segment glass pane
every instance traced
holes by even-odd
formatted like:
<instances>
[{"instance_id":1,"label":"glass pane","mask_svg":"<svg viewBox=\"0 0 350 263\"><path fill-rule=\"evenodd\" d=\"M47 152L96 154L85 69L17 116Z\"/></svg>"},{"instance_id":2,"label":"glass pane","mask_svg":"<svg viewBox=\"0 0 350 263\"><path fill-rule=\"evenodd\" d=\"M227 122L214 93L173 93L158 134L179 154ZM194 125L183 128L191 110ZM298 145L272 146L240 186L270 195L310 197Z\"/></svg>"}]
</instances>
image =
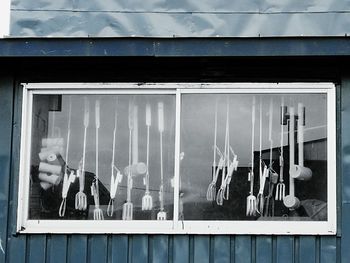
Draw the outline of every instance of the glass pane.
<instances>
[{"instance_id":1,"label":"glass pane","mask_svg":"<svg viewBox=\"0 0 350 263\"><path fill-rule=\"evenodd\" d=\"M185 220L313 220L323 221L327 220L327 101L326 94L183 94L181 102L181 144L179 217ZM285 189L285 197L282 190Z\"/></svg>"},{"instance_id":2,"label":"glass pane","mask_svg":"<svg viewBox=\"0 0 350 263\"><path fill-rule=\"evenodd\" d=\"M34 95L33 101L30 170L31 181L30 190L29 219L87 219L140 220L172 220L173 206L173 188L171 181L174 175L175 107L175 97L170 95Z\"/></svg>"}]
</instances>

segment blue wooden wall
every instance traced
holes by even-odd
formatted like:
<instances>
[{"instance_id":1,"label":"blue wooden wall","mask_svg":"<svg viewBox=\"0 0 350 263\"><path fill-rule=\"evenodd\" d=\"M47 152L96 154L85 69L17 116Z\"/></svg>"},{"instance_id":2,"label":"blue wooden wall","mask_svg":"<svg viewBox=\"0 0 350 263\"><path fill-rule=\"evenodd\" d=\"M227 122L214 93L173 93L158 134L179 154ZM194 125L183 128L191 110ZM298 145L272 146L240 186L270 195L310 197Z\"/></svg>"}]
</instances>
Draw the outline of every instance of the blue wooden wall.
<instances>
[{"instance_id":1,"label":"blue wooden wall","mask_svg":"<svg viewBox=\"0 0 350 263\"><path fill-rule=\"evenodd\" d=\"M15 84L12 78L0 75L0 232L1 242L4 252L0 251L0 262L26 262L30 263L53 262L61 263L68 262L72 263L81 262L196 262L200 263L213 262L226 262L247 263L254 262L313 263L350 262L350 164L344 163L341 149L345 146L350 144L350 79L344 78L338 93L337 114L338 144L339 148L338 161L338 232L337 236L278 236L220 235L216 236L200 235L53 235L16 235L15 230L16 220L20 131L21 95L20 89Z\"/></svg>"}]
</instances>

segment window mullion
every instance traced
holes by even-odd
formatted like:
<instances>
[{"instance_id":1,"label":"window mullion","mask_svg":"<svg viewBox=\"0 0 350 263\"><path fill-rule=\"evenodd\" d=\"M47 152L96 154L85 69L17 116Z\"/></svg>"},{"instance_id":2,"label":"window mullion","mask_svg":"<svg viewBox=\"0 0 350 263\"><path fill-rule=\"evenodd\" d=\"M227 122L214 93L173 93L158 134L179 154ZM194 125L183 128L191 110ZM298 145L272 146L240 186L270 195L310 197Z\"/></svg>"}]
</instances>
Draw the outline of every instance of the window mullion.
<instances>
[{"instance_id":1,"label":"window mullion","mask_svg":"<svg viewBox=\"0 0 350 263\"><path fill-rule=\"evenodd\" d=\"M175 153L174 180L174 201L173 212L174 210L173 219L173 228L176 229L178 224L179 208L179 197L180 175L180 145L180 141L181 109L181 90L177 88L176 92L175 119Z\"/></svg>"}]
</instances>

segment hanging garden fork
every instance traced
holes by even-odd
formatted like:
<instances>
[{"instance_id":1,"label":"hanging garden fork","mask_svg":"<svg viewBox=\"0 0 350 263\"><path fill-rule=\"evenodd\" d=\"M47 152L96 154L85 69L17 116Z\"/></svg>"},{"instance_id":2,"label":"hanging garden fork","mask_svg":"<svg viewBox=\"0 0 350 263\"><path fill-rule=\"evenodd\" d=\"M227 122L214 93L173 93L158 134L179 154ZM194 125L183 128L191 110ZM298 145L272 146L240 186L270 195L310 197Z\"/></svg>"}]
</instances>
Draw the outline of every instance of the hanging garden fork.
<instances>
[{"instance_id":1,"label":"hanging garden fork","mask_svg":"<svg viewBox=\"0 0 350 263\"><path fill-rule=\"evenodd\" d=\"M111 172L110 193L110 199L107 208L107 215L111 217L113 216L114 210L114 202L119 183L121 183L122 179L122 174L119 169L115 166L115 155L116 141L117 123L118 117L117 110L117 106L118 102L116 99L115 109L113 137L112 155L111 168ZM116 171L117 175L115 177L115 173Z\"/></svg>"},{"instance_id":2,"label":"hanging garden fork","mask_svg":"<svg viewBox=\"0 0 350 263\"><path fill-rule=\"evenodd\" d=\"M262 215L264 207L264 190L266 179L266 175L268 172L267 166L265 164L262 159L262 100L260 96L259 115L259 191L257 195L257 212Z\"/></svg>"},{"instance_id":3,"label":"hanging garden fork","mask_svg":"<svg viewBox=\"0 0 350 263\"><path fill-rule=\"evenodd\" d=\"M284 137L283 135L284 129L284 116L287 110L287 109L284 105L284 98L282 97L281 113L280 120L281 129L280 145L280 154L279 161L280 171L279 178L279 182L276 187L276 189L275 200L279 200L281 201L284 199L285 195L285 186L283 177L284 163L283 151L284 141L283 142Z\"/></svg>"},{"instance_id":4,"label":"hanging garden fork","mask_svg":"<svg viewBox=\"0 0 350 263\"><path fill-rule=\"evenodd\" d=\"M260 184L259 191L257 197L257 208L258 208L257 212L262 215L263 215L264 209L264 199L265 199L264 195L264 191L266 179L268 177L269 171L268 167L264 164L263 165L263 169L262 176L260 179Z\"/></svg>"},{"instance_id":5,"label":"hanging garden fork","mask_svg":"<svg viewBox=\"0 0 350 263\"><path fill-rule=\"evenodd\" d=\"M206 197L208 201L215 201L216 197L216 185L219 174L225 164L225 160L224 157L217 146L216 145L216 150L220 157L219 162L217 168L214 166L213 170L215 170L215 173L213 178L207 189L207 193Z\"/></svg>"},{"instance_id":6,"label":"hanging garden fork","mask_svg":"<svg viewBox=\"0 0 350 263\"><path fill-rule=\"evenodd\" d=\"M144 183L146 187L144 196L142 198L142 210L152 210L153 206L153 202L152 197L150 194L149 185L149 144L150 136L151 116L151 107L149 103L147 103L146 106L146 118L147 136L146 155L146 163L147 169L146 174L144 179Z\"/></svg>"},{"instance_id":7,"label":"hanging garden fork","mask_svg":"<svg viewBox=\"0 0 350 263\"><path fill-rule=\"evenodd\" d=\"M157 215L157 220L165 220L167 219L167 215L164 209L164 189L163 160L163 142L164 122L164 103L159 101L158 106L158 125L160 137L160 181L161 179L160 186L159 194L160 206L160 210Z\"/></svg>"},{"instance_id":8,"label":"hanging garden fork","mask_svg":"<svg viewBox=\"0 0 350 263\"><path fill-rule=\"evenodd\" d=\"M281 201L284 199L285 195L285 186L283 176L284 163L283 154L283 150L281 150L281 154L279 158L280 169L279 180L278 184L276 186L275 200L277 200Z\"/></svg>"},{"instance_id":9,"label":"hanging garden fork","mask_svg":"<svg viewBox=\"0 0 350 263\"><path fill-rule=\"evenodd\" d=\"M265 216L272 216L274 213L274 200L273 195L274 187L277 182L278 178L278 174L273 170L273 159L272 161L273 153L273 141L272 136L273 116L273 99L271 96L269 107L269 132L268 130L270 146L269 155L270 155L269 159L268 178L269 176L268 194L265 199L266 203L266 207L264 213ZM272 208L270 208L270 203L272 204Z\"/></svg>"},{"instance_id":10,"label":"hanging garden fork","mask_svg":"<svg viewBox=\"0 0 350 263\"><path fill-rule=\"evenodd\" d=\"M99 197L98 188L98 181L99 180L95 179L92 184L91 187L91 194L92 194L94 199L95 207L93 211L93 219L96 220L104 220L103 212L101 208L100 207Z\"/></svg>"},{"instance_id":11,"label":"hanging garden fork","mask_svg":"<svg viewBox=\"0 0 350 263\"><path fill-rule=\"evenodd\" d=\"M134 125L134 104L133 100L129 100L129 114L128 118L129 132L129 163L128 168L129 166L127 177L127 195L126 204L125 202L123 206L122 219L125 220L132 220L133 218L133 205L131 201L131 196L132 182L133 184L132 178L131 169L130 169L132 161L132 133Z\"/></svg>"},{"instance_id":12,"label":"hanging garden fork","mask_svg":"<svg viewBox=\"0 0 350 263\"><path fill-rule=\"evenodd\" d=\"M63 178L62 195L62 201L59 210L59 215L60 217L64 217L65 216L66 206L66 200L69 189L71 184L74 183L76 177L73 170L71 170L70 173L69 177L66 171Z\"/></svg>"},{"instance_id":13,"label":"hanging garden fork","mask_svg":"<svg viewBox=\"0 0 350 263\"><path fill-rule=\"evenodd\" d=\"M251 170L248 175L250 180L250 190L249 194L247 198L247 202L246 215L249 216L255 216L257 211L257 199L253 193L254 179L254 174L253 170Z\"/></svg>"},{"instance_id":14,"label":"hanging garden fork","mask_svg":"<svg viewBox=\"0 0 350 263\"><path fill-rule=\"evenodd\" d=\"M249 195L247 198L247 204L246 215L249 216L254 216L256 215L257 207L257 200L253 192L254 190L254 141L255 121L255 97L253 97L252 112L252 135L251 141L252 139L251 146L251 169L248 175L248 180L250 183L250 190Z\"/></svg>"},{"instance_id":15,"label":"hanging garden fork","mask_svg":"<svg viewBox=\"0 0 350 263\"><path fill-rule=\"evenodd\" d=\"M227 99L226 112L226 129L225 133L224 152L224 165L222 171L221 181L221 185L217 193L216 200L217 204L221 206L223 205L224 196L226 189L227 183L226 179L227 179L226 169L228 169L229 165L229 104Z\"/></svg>"},{"instance_id":16,"label":"hanging garden fork","mask_svg":"<svg viewBox=\"0 0 350 263\"><path fill-rule=\"evenodd\" d=\"M216 196L216 184L218 176L219 170L216 166L216 154L218 150L219 152L217 145L217 114L218 108L217 110L218 105L218 101L216 99L215 109L214 128L214 137L213 156L212 175L212 180L209 185L207 190L207 194L206 197L208 201L214 201ZM222 154L220 152L220 154L222 158ZM220 160L222 159L221 157Z\"/></svg>"},{"instance_id":17,"label":"hanging garden fork","mask_svg":"<svg viewBox=\"0 0 350 263\"><path fill-rule=\"evenodd\" d=\"M271 167L269 170L269 177L270 181L269 183L268 194L265 199L266 201L266 206L264 212L264 216L274 216L274 207L275 209L273 194L276 183L277 185L278 179L278 175Z\"/></svg>"},{"instance_id":18,"label":"hanging garden fork","mask_svg":"<svg viewBox=\"0 0 350 263\"><path fill-rule=\"evenodd\" d=\"M231 147L230 146L230 151L233 156L233 160L229 162L227 170L227 175L225 181L226 187L224 197L225 200L228 200L229 198L229 193L230 185L232 178L233 172L237 171L238 167L238 157L235 153Z\"/></svg>"},{"instance_id":19,"label":"hanging garden fork","mask_svg":"<svg viewBox=\"0 0 350 263\"><path fill-rule=\"evenodd\" d=\"M91 190L91 194L93 195L94 199L95 206L94 211L94 220L103 220L104 218L102 209L100 208L99 197L99 138L100 118L100 101L96 99L95 106L95 126L96 134L95 132L96 138L95 159L96 162L95 167L95 179L92 185Z\"/></svg>"},{"instance_id":20,"label":"hanging garden fork","mask_svg":"<svg viewBox=\"0 0 350 263\"><path fill-rule=\"evenodd\" d=\"M87 197L85 193L84 194L85 180L85 165L86 149L86 145L87 131L89 124L89 102L87 98L85 96L84 101L84 129L83 150L83 155L81 163L81 165L78 170L77 175L78 178L79 176L79 191L76 195L75 198L75 209L80 210L86 210L87 208Z\"/></svg>"},{"instance_id":21,"label":"hanging garden fork","mask_svg":"<svg viewBox=\"0 0 350 263\"><path fill-rule=\"evenodd\" d=\"M106 212L109 217L112 217L114 212L114 206L115 198L119 183L123 182L122 181L123 176L119 169L115 166L113 166L113 170L111 178L110 195L110 199L107 207L107 211ZM117 173L115 177L114 175L114 171L115 172Z\"/></svg>"},{"instance_id":22,"label":"hanging garden fork","mask_svg":"<svg viewBox=\"0 0 350 263\"><path fill-rule=\"evenodd\" d=\"M68 171L69 147L70 140L71 126L71 120L72 104L71 95L69 98L69 104L68 121L67 134L66 155L65 157L66 161L65 170L63 179L62 194L62 201L59 210L59 217L64 217L66 209L66 200L67 196L70 186L75 180L75 175L73 170L70 170L70 175L68 175Z\"/></svg>"}]
</instances>

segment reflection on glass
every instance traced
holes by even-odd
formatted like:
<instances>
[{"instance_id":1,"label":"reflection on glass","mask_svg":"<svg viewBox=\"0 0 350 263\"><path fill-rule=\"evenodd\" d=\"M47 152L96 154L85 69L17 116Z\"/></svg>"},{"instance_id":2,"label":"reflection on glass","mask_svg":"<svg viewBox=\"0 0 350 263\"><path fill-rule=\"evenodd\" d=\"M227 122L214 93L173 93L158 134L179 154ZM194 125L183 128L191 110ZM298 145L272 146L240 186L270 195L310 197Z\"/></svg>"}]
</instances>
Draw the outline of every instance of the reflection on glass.
<instances>
[{"instance_id":1,"label":"reflection on glass","mask_svg":"<svg viewBox=\"0 0 350 263\"><path fill-rule=\"evenodd\" d=\"M34 95L33 104L30 170L31 181L30 192L29 219L84 219L109 220L171 220L173 211L173 187L170 182L174 175L175 121L175 96L169 95Z\"/></svg>"},{"instance_id":2,"label":"reflection on glass","mask_svg":"<svg viewBox=\"0 0 350 263\"><path fill-rule=\"evenodd\" d=\"M180 175L180 187L179 218L186 220L318 220L323 221L327 220L327 107L325 94L183 94L181 102L181 148Z\"/></svg>"}]
</instances>

